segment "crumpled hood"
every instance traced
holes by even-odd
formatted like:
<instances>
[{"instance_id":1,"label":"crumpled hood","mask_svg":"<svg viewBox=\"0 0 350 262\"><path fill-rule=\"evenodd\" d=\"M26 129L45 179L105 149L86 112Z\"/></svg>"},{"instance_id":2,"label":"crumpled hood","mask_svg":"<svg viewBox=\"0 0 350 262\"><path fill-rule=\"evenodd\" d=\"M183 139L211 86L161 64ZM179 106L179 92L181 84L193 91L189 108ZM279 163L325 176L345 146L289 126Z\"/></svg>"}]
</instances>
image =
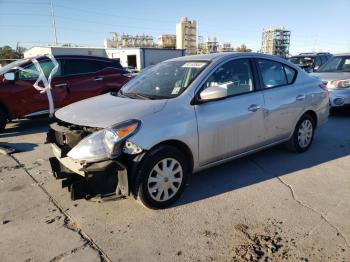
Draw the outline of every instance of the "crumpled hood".
<instances>
[{"instance_id":1,"label":"crumpled hood","mask_svg":"<svg viewBox=\"0 0 350 262\"><path fill-rule=\"evenodd\" d=\"M325 73L319 72L321 73L314 73L310 74L310 75L318 77L323 81L328 81L326 82L333 80L341 80L350 79L350 72L323 72Z\"/></svg>"},{"instance_id":2,"label":"crumpled hood","mask_svg":"<svg viewBox=\"0 0 350 262\"><path fill-rule=\"evenodd\" d=\"M55 113L56 118L69 123L84 126L105 128L124 121L132 119L142 119L144 116L158 112L162 110L166 104L166 100L148 100L134 99L115 96L110 94L102 95L74 103L59 110Z\"/></svg>"}]
</instances>

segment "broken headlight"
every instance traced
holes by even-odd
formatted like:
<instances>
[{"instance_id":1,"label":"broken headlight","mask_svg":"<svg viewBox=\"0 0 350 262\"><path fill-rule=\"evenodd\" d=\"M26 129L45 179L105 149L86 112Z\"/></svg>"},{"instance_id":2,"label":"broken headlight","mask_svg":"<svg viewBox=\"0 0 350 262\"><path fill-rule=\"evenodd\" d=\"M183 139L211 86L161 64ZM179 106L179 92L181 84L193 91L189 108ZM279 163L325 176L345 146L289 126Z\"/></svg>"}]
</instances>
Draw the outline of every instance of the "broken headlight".
<instances>
[{"instance_id":1,"label":"broken headlight","mask_svg":"<svg viewBox=\"0 0 350 262\"><path fill-rule=\"evenodd\" d=\"M82 140L72 149L71 149L67 155L74 160L88 162L94 162L117 157L119 152L117 145L122 141L136 133L139 129L141 125L141 122L137 120L131 120L96 132L90 135Z\"/></svg>"}]
</instances>

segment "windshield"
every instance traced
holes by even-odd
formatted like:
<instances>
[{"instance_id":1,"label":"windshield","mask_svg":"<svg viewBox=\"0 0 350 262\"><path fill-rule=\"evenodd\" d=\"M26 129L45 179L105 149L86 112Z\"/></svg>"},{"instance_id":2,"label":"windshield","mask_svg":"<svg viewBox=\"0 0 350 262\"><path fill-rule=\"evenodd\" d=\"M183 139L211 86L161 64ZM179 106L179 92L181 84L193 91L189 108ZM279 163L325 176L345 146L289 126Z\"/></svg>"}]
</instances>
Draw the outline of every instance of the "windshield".
<instances>
[{"instance_id":1,"label":"windshield","mask_svg":"<svg viewBox=\"0 0 350 262\"><path fill-rule=\"evenodd\" d=\"M346 56L342 57L340 56L337 56L333 57L325 64L319 69L319 72L350 72L350 56Z\"/></svg>"},{"instance_id":2,"label":"windshield","mask_svg":"<svg viewBox=\"0 0 350 262\"><path fill-rule=\"evenodd\" d=\"M304 56L306 57L294 57L290 58L290 60L291 62L300 66L312 66L314 62L315 58L314 57L310 57Z\"/></svg>"},{"instance_id":3,"label":"windshield","mask_svg":"<svg viewBox=\"0 0 350 262\"><path fill-rule=\"evenodd\" d=\"M26 61L29 59L20 59L18 60L17 60L5 66L0 68L0 75L2 75L11 69L17 66L21 66L19 65Z\"/></svg>"},{"instance_id":4,"label":"windshield","mask_svg":"<svg viewBox=\"0 0 350 262\"><path fill-rule=\"evenodd\" d=\"M209 62L195 61L171 61L160 63L150 68L147 68L136 77L130 81L122 88L120 93L121 95L135 98L152 99L167 99L176 97L184 91L200 73L206 66Z\"/></svg>"}]
</instances>

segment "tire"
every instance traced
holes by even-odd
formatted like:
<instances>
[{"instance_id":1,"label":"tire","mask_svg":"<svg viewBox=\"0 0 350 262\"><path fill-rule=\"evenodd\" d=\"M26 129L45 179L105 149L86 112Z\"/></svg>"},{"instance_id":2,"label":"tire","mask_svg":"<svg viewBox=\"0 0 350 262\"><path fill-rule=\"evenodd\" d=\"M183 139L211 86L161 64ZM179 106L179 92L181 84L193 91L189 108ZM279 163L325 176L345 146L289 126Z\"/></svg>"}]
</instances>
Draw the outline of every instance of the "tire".
<instances>
[{"instance_id":1,"label":"tire","mask_svg":"<svg viewBox=\"0 0 350 262\"><path fill-rule=\"evenodd\" d=\"M147 153L144 159L138 167L136 172L135 197L139 200L147 207L153 209L161 209L169 207L173 203L180 197L185 187L190 172L188 163L183 153L176 148L172 146L161 145ZM162 171L169 172L164 174Z\"/></svg>"},{"instance_id":2,"label":"tire","mask_svg":"<svg viewBox=\"0 0 350 262\"><path fill-rule=\"evenodd\" d=\"M291 151L297 153L301 153L307 151L310 147L312 143L314 135L315 125L315 120L308 114L306 114L301 117L296 125L295 129L291 138L287 143L287 148Z\"/></svg>"},{"instance_id":3,"label":"tire","mask_svg":"<svg viewBox=\"0 0 350 262\"><path fill-rule=\"evenodd\" d=\"M0 106L0 133L4 131L8 118L6 113Z\"/></svg>"}]
</instances>

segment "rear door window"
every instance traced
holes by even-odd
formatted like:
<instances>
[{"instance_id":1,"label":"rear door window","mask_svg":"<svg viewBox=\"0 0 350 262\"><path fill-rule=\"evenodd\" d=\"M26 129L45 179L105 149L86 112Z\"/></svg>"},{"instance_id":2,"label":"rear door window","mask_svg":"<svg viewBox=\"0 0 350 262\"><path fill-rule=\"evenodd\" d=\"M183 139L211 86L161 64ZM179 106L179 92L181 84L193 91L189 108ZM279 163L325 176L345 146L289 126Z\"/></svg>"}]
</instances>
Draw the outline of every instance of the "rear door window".
<instances>
[{"instance_id":1,"label":"rear door window","mask_svg":"<svg viewBox=\"0 0 350 262\"><path fill-rule=\"evenodd\" d=\"M267 60L260 59L257 61L261 74L262 78L265 88L272 88L278 86L284 85L288 84L286 74L284 70L284 68L282 64L278 62Z\"/></svg>"},{"instance_id":2,"label":"rear door window","mask_svg":"<svg viewBox=\"0 0 350 262\"><path fill-rule=\"evenodd\" d=\"M286 65L282 65L284 66L285 73L287 78L287 83L289 84L293 83L294 80L296 76L296 70Z\"/></svg>"},{"instance_id":3,"label":"rear door window","mask_svg":"<svg viewBox=\"0 0 350 262\"><path fill-rule=\"evenodd\" d=\"M119 61L115 60L115 61L110 62L109 61L108 66L111 67L119 69L123 69L123 68L120 63Z\"/></svg>"},{"instance_id":4,"label":"rear door window","mask_svg":"<svg viewBox=\"0 0 350 262\"><path fill-rule=\"evenodd\" d=\"M108 67L108 62L96 60L84 59L66 59L64 63L64 75L74 75L92 73L102 70L107 67Z\"/></svg>"}]
</instances>

